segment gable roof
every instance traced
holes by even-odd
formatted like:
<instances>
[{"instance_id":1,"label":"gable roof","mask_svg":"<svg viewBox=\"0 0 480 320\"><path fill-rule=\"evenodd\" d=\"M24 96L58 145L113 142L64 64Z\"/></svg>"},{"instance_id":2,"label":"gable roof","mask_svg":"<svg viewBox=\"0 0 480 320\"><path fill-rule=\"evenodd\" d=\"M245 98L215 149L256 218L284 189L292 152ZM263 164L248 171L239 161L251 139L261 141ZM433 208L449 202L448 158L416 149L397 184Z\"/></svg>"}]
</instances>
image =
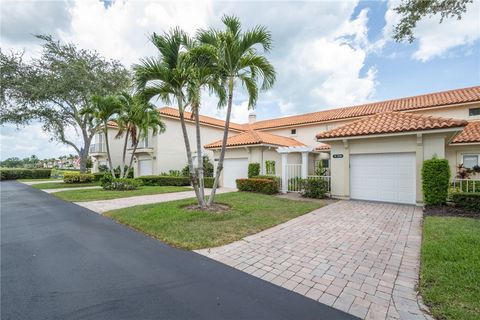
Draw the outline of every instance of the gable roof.
<instances>
[{"instance_id":1,"label":"gable roof","mask_svg":"<svg viewBox=\"0 0 480 320\"><path fill-rule=\"evenodd\" d=\"M471 121L473 122L469 122L467 126L463 129L463 131L454 138L451 143L453 144L460 143L480 143L480 121Z\"/></svg>"},{"instance_id":2,"label":"gable roof","mask_svg":"<svg viewBox=\"0 0 480 320\"><path fill-rule=\"evenodd\" d=\"M288 147L293 146L304 146L304 144L294 139L259 131L253 131L252 130L232 136L227 138L227 147L239 146L254 145L263 145L261 144L280 146ZM222 140L219 140L203 146L206 148L221 148Z\"/></svg>"},{"instance_id":3,"label":"gable roof","mask_svg":"<svg viewBox=\"0 0 480 320\"><path fill-rule=\"evenodd\" d=\"M200 123L214 126L224 128L225 124L225 121L215 118L207 116L200 115L199 118ZM160 114L169 117L178 118L180 117L178 109L173 108L169 107L163 107L158 109ZM231 122L230 123L230 129L238 131L246 131L246 127L243 125ZM189 121L194 121L194 119L191 112L185 111L185 119Z\"/></svg>"},{"instance_id":4,"label":"gable roof","mask_svg":"<svg viewBox=\"0 0 480 320\"><path fill-rule=\"evenodd\" d=\"M427 94L384 101L333 109L305 114L268 120L258 121L251 125L251 129L259 130L279 127L330 121L370 115L390 111L404 111L441 106L480 101L480 86L457 89Z\"/></svg>"},{"instance_id":5,"label":"gable roof","mask_svg":"<svg viewBox=\"0 0 480 320\"><path fill-rule=\"evenodd\" d=\"M401 112L384 112L355 121L331 130L319 133L315 136L318 140L333 138L358 136L415 131L461 127L467 125L467 121L448 118L435 117Z\"/></svg>"}]
</instances>

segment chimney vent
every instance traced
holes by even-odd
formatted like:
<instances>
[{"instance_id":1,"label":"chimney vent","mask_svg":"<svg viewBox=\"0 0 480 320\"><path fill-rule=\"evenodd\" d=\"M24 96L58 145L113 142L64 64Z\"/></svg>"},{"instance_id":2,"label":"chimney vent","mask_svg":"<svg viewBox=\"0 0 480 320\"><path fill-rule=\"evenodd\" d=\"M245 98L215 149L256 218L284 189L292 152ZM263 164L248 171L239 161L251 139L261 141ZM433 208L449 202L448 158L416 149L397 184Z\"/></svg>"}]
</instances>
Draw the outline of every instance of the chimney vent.
<instances>
[{"instance_id":1,"label":"chimney vent","mask_svg":"<svg viewBox=\"0 0 480 320\"><path fill-rule=\"evenodd\" d=\"M256 115L253 111L252 113L250 113L248 117L249 121L249 124L252 124L256 122Z\"/></svg>"}]
</instances>

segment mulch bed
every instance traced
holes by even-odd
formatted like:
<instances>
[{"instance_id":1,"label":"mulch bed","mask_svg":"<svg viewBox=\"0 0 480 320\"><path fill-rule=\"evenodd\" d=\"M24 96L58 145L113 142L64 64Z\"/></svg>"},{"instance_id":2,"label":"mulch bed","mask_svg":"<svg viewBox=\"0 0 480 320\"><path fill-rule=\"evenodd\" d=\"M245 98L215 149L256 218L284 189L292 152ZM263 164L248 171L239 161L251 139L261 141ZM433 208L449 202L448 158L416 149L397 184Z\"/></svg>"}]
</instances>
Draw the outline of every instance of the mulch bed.
<instances>
[{"instance_id":1,"label":"mulch bed","mask_svg":"<svg viewBox=\"0 0 480 320\"><path fill-rule=\"evenodd\" d=\"M466 217L480 219L480 211L476 210L472 210L463 208L455 207L451 205L437 206L429 205L431 206L425 206L423 211L424 215L429 216L447 216L462 217Z\"/></svg>"},{"instance_id":2,"label":"mulch bed","mask_svg":"<svg viewBox=\"0 0 480 320\"><path fill-rule=\"evenodd\" d=\"M201 208L197 205L189 205L184 207L184 209L188 211L207 212L218 214L224 213L228 212L231 208L229 205L220 203L214 203L211 207L205 208Z\"/></svg>"}]
</instances>

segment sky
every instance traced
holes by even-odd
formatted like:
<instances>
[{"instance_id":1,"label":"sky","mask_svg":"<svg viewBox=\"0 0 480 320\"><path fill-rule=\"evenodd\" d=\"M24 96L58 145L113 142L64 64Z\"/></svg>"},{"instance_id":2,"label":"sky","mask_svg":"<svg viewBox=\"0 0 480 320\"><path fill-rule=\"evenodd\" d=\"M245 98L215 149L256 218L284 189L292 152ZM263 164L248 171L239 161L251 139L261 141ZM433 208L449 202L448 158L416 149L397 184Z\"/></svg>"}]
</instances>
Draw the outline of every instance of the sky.
<instances>
[{"instance_id":1,"label":"sky","mask_svg":"<svg viewBox=\"0 0 480 320\"><path fill-rule=\"evenodd\" d=\"M160 33L178 25L192 35L200 28L221 28L221 17L226 14L239 16L245 30L260 24L266 26L272 34L275 47L266 55L277 71L277 81L271 90L261 93L254 112L259 120L323 110L327 109L476 85L480 85L480 0L474 0L461 20L445 20L441 25L436 15L420 22L414 32L417 39L412 43L397 43L392 40L392 28L400 19L393 9L400 3L394 0L374 1L216 1L212 0L180 1L128 0L104 1L94 0L20 1L2 0L0 6L0 46L2 50L24 51L27 57L39 56L40 44L31 34L50 34L60 41L74 43L80 47L97 51L105 57L120 60L127 68L143 57L153 56L157 53L147 37L153 32ZM42 131L40 123L34 123L18 129L11 125L0 127L0 159L16 156L22 158L35 154L41 158L53 157L75 152L72 148L50 141L48 134ZM235 93L232 120L241 123L247 122L249 113L245 91L239 86ZM202 114L224 118L225 110L217 110L215 97L203 95ZM69 135L76 136L72 130Z\"/></svg>"}]
</instances>

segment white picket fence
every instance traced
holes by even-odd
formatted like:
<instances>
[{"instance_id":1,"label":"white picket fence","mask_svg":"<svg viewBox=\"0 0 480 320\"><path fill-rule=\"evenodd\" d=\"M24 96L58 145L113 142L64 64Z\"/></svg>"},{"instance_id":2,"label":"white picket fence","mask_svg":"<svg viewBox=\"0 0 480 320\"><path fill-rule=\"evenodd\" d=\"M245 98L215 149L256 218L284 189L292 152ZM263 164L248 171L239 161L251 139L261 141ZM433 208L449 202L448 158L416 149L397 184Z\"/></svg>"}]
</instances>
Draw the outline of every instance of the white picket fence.
<instances>
[{"instance_id":1,"label":"white picket fence","mask_svg":"<svg viewBox=\"0 0 480 320\"><path fill-rule=\"evenodd\" d=\"M476 192L480 192L480 179L462 179L454 178L452 182L453 188L461 190L463 192L472 193Z\"/></svg>"},{"instance_id":2,"label":"white picket fence","mask_svg":"<svg viewBox=\"0 0 480 320\"><path fill-rule=\"evenodd\" d=\"M302 164L287 164L287 172L286 176L287 178L288 192L303 192L302 175ZM331 187L331 176L324 176L310 175L305 179L321 179L327 181L328 185L328 193L330 193Z\"/></svg>"}]
</instances>

